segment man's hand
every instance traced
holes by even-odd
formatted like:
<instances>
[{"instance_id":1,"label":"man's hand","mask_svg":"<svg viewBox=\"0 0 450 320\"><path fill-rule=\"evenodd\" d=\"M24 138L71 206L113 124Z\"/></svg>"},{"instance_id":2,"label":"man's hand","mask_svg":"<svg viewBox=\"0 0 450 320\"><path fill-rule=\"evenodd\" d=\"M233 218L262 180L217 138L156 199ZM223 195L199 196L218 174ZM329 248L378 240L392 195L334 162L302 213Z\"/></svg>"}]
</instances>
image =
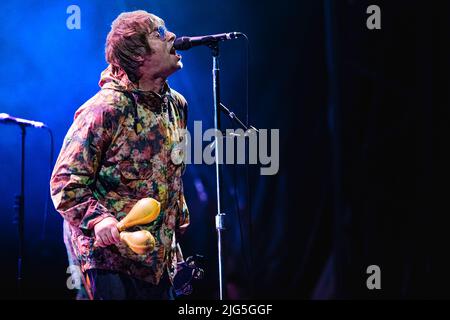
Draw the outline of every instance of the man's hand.
<instances>
[{"instance_id":1,"label":"man's hand","mask_svg":"<svg viewBox=\"0 0 450 320\"><path fill-rule=\"evenodd\" d=\"M111 217L107 217L99 222L94 226L95 240L94 245L101 247L105 247L110 245L119 243L120 241L119 231L117 227L118 222L115 218Z\"/></svg>"}]
</instances>

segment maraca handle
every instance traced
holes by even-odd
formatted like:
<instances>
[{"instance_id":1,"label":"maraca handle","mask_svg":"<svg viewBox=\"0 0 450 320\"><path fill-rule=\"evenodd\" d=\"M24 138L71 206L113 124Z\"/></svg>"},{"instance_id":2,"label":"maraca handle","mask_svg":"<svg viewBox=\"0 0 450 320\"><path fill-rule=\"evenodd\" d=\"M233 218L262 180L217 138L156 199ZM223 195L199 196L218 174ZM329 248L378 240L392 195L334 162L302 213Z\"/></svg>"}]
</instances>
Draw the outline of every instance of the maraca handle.
<instances>
[{"instance_id":1,"label":"maraca handle","mask_svg":"<svg viewBox=\"0 0 450 320\"><path fill-rule=\"evenodd\" d=\"M155 244L155 240L153 236L149 231L145 230L140 230L133 232L120 232L120 237L121 241L127 245L131 250L137 254L141 255L146 254L154 250ZM99 247L97 242L95 239L94 247Z\"/></svg>"}]
</instances>

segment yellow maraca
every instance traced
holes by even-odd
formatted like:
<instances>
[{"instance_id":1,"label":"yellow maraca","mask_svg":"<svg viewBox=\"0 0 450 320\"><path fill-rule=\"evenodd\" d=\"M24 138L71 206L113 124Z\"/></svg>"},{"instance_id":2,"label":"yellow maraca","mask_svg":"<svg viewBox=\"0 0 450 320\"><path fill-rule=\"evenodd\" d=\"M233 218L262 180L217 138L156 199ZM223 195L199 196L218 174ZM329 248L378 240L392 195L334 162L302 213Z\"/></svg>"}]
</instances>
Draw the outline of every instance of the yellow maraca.
<instances>
[{"instance_id":1,"label":"yellow maraca","mask_svg":"<svg viewBox=\"0 0 450 320\"><path fill-rule=\"evenodd\" d=\"M160 203L156 200L152 198L143 198L138 201L124 218L116 225L120 232L120 239L127 244L133 252L141 255L146 253L152 251L155 245L155 239L149 231L143 230L132 232L126 232L124 230L137 225L147 224L153 222L158 216L160 212Z\"/></svg>"},{"instance_id":2,"label":"yellow maraca","mask_svg":"<svg viewBox=\"0 0 450 320\"><path fill-rule=\"evenodd\" d=\"M120 233L120 239L134 252L141 255L153 251L155 244L155 240L152 234L146 230L141 230L133 232L126 232L125 230L133 226L147 224L153 222L158 216L160 212L160 203L156 200L152 198L143 198L138 201L129 212L117 225L117 227Z\"/></svg>"}]
</instances>

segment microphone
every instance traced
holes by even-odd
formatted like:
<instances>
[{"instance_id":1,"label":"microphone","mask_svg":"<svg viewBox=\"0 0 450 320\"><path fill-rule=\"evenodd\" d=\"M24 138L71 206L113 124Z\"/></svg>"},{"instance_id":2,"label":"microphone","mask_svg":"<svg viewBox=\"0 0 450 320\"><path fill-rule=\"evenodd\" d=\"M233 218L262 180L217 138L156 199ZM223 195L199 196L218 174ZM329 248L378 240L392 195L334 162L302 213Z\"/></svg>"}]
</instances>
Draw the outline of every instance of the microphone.
<instances>
[{"instance_id":1,"label":"microphone","mask_svg":"<svg viewBox=\"0 0 450 320\"><path fill-rule=\"evenodd\" d=\"M225 33L210 35L202 36L188 37L184 36L182 37L176 38L173 45L175 49L180 51L189 49L195 46L203 45L207 45L215 42L235 39L243 37L247 37L243 33L239 32L231 32L229 33Z\"/></svg>"},{"instance_id":2,"label":"microphone","mask_svg":"<svg viewBox=\"0 0 450 320\"><path fill-rule=\"evenodd\" d=\"M38 128L43 128L47 127L44 123L25 119L13 117L6 113L0 113L0 123L11 124L16 124L18 125L27 127L28 126L32 126Z\"/></svg>"}]
</instances>

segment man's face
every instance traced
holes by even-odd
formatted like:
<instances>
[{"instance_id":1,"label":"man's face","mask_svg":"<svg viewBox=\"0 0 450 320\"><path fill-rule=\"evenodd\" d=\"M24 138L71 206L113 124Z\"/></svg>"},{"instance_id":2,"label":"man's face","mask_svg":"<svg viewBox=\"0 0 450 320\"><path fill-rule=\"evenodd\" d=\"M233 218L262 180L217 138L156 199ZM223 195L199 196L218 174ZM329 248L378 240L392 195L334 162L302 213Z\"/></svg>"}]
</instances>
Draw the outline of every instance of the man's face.
<instances>
[{"instance_id":1,"label":"man's face","mask_svg":"<svg viewBox=\"0 0 450 320\"><path fill-rule=\"evenodd\" d=\"M153 52L149 55L146 56L143 64L140 69L142 75L149 74L155 77L161 77L166 78L176 71L182 68L181 55L177 54L173 47L173 43L176 37L175 34L167 30L164 25L159 25L148 37L149 46Z\"/></svg>"}]
</instances>

